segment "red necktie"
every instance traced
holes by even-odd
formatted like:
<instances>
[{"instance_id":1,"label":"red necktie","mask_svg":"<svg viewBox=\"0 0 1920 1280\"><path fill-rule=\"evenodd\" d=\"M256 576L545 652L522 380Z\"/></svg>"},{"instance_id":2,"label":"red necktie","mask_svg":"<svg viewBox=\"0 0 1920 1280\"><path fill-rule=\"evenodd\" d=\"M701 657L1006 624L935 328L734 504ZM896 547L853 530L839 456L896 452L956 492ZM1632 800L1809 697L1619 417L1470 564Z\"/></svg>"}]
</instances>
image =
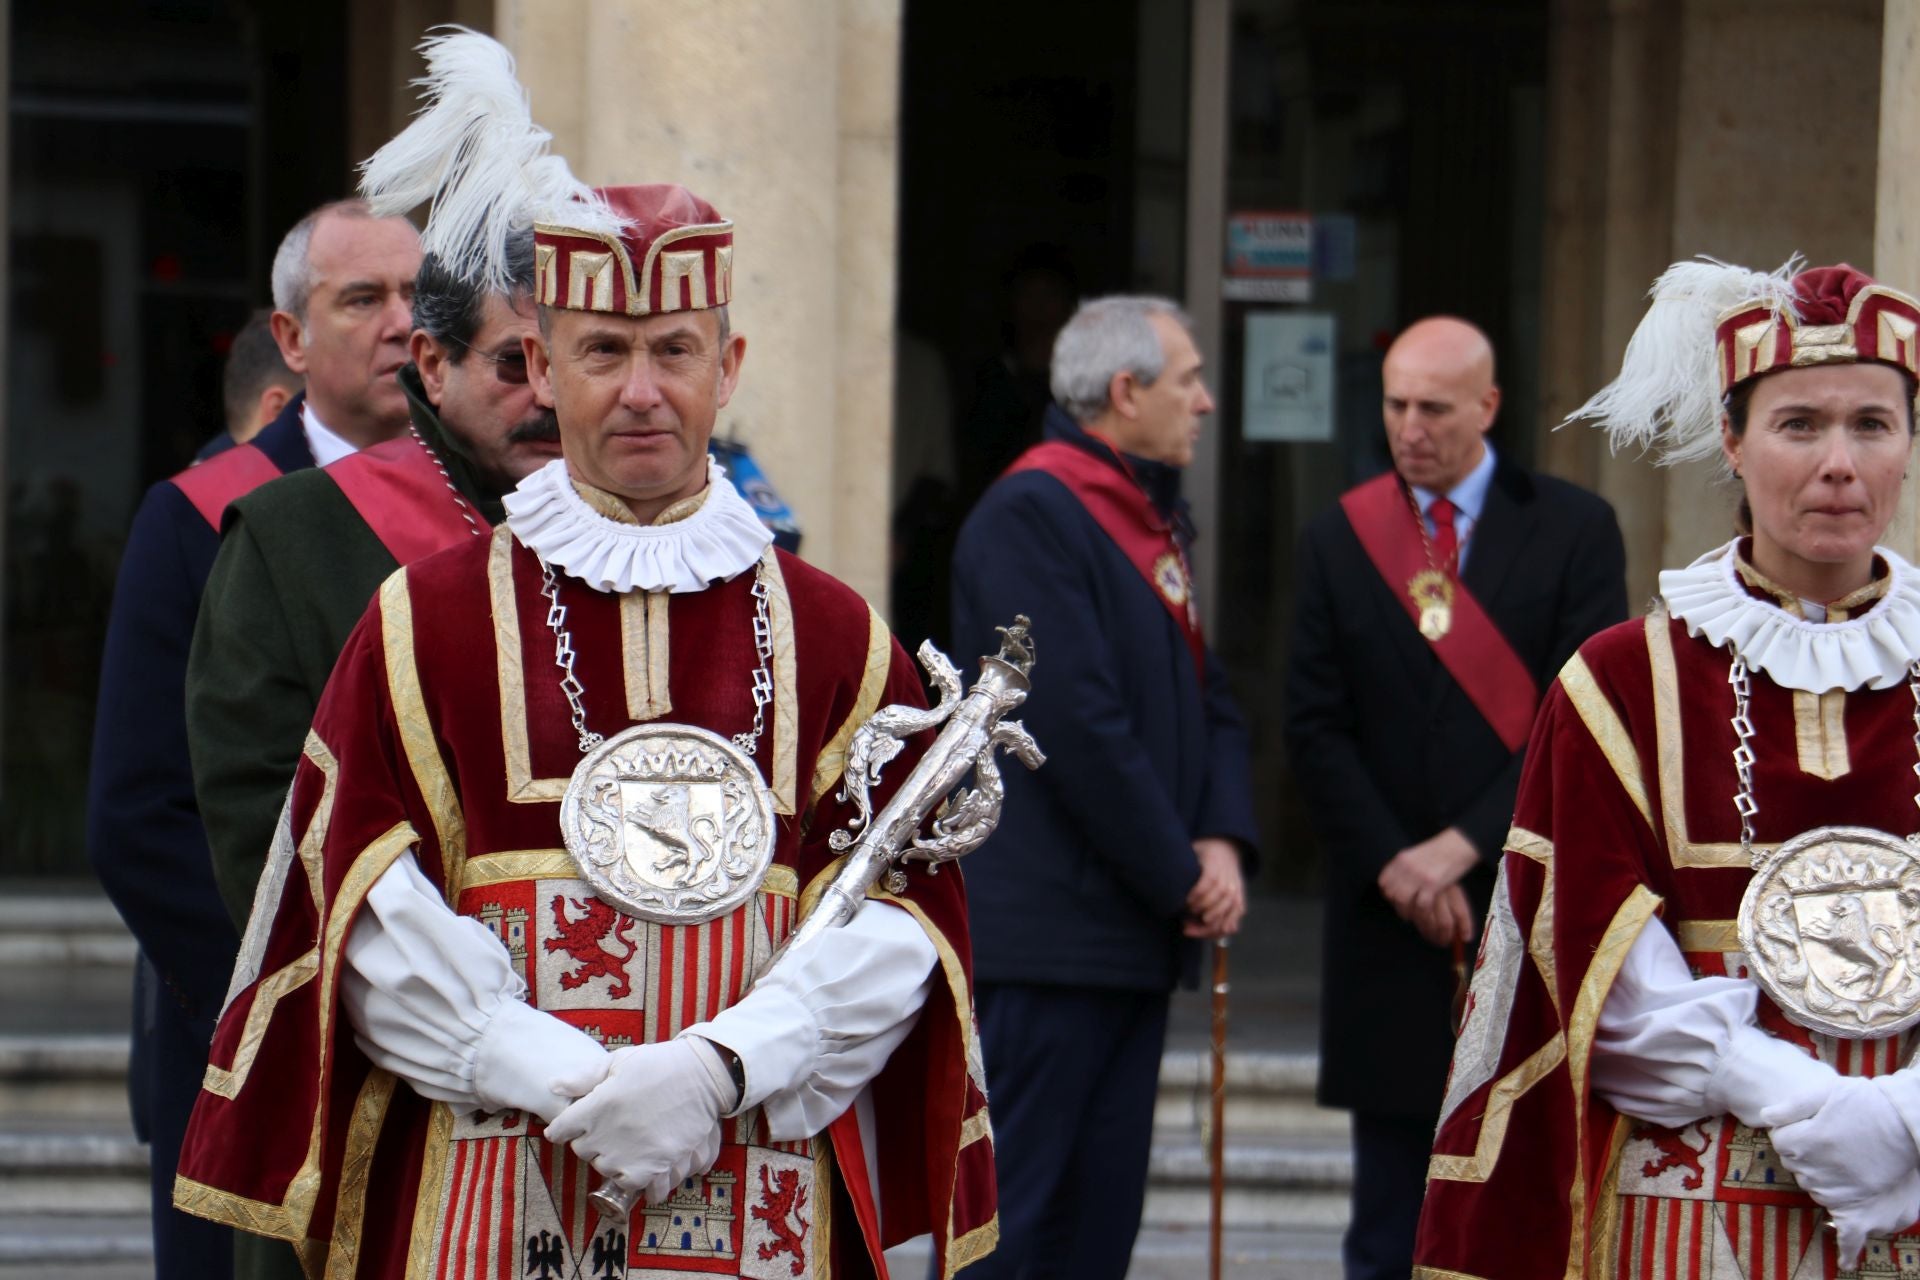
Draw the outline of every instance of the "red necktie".
<instances>
[{"instance_id":1,"label":"red necktie","mask_svg":"<svg viewBox=\"0 0 1920 1280\"><path fill-rule=\"evenodd\" d=\"M1454 571L1457 560L1458 544L1455 523L1456 507L1444 497L1437 497L1427 510L1434 526L1432 548L1438 567L1449 573Z\"/></svg>"}]
</instances>

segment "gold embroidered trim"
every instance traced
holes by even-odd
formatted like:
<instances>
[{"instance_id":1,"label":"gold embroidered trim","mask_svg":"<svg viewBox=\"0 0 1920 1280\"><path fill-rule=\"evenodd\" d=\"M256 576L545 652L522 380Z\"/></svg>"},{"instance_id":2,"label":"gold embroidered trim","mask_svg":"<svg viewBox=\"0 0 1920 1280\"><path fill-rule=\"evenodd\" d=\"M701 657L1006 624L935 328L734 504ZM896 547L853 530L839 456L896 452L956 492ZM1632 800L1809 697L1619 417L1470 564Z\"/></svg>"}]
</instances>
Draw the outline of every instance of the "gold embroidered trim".
<instances>
[{"instance_id":1,"label":"gold embroidered trim","mask_svg":"<svg viewBox=\"0 0 1920 1280\"><path fill-rule=\"evenodd\" d=\"M1550 863L1553 857L1553 843L1545 837L1516 825L1511 827L1504 846L1505 850L1544 864Z\"/></svg>"},{"instance_id":2,"label":"gold embroidered trim","mask_svg":"<svg viewBox=\"0 0 1920 1280\"><path fill-rule=\"evenodd\" d=\"M1582 657L1576 653L1560 672L1559 680L1578 714L1611 766L1622 788L1651 828L1652 816L1636 750L1617 712L1599 688Z\"/></svg>"},{"instance_id":3,"label":"gold embroidered trim","mask_svg":"<svg viewBox=\"0 0 1920 1280\"><path fill-rule=\"evenodd\" d=\"M984 1139L991 1143L993 1134L988 1109L983 1107L963 1121L960 1133L959 1148L963 1149L975 1142Z\"/></svg>"},{"instance_id":4,"label":"gold embroidered trim","mask_svg":"<svg viewBox=\"0 0 1920 1280\"><path fill-rule=\"evenodd\" d=\"M569 473L568 478L577 495L597 514L614 522L637 526L640 522L623 500L615 495L576 479Z\"/></svg>"},{"instance_id":5,"label":"gold embroidered trim","mask_svg":"<svg viewBox=\"0 0 1920 1280\"><path fill-rule=\"evenodd\" d=\"M578 866L564 849L506 851L474 856L467 861L461 882L462 889L476 889L502 883L546 879L580 879ZM760 892L792 899L798 895L798 875L792 867L777 863L769 866L760 888Z\"/></svg>"},{"instance_id":6,"label":"gold embroidered trim","mask_svg":"<svg viewBox=\"0 0 1920 1280\"><path fill-rule=\"evenodd\" d=\"M1485 1182L1496 1165L1505 1140L1514 1104L1566 1058L1566 1045L1563 1036L1557 1034L1495 1084L1489 1092L1474 1153L1470 1156L1439 1154L1430 1157L1428 1179L1464 1182Z\"/></svg>"},{"instance_id":7,"label":"gold embroidered trim","mask_svg":"<svg viewBox=\"0 0 1920 1280\"><path fill-rule=\"evenodd\" d=\"M1412 1280L1482 1280L1484 1279L1464 1272L1426 1266L1414 1266L1412 1273Z\"/></svg>"},{"instance_id":8,"label":"gold embroidered trim","mask_svg":"<svg viewBox=\"0 0 1920 1280\"><path fill-rule=\"evenodd\" d=\"M1873 578L1865 585L1825 605L1827 623L1843 622L1864 606L1883 598L1892 586L1891 575L1882 560L1876 556L1872 565ZM1753 566L1744 553L1745 540L1735 550L1735 570L1743 581L1753 588L1765 592L1786 612L1797 619L1806 620L1804 606L1797 594L1773 580Z\"/></svg>"},{"instance_id":9,"label":"gold embroidered trim","mask_svg":"<svg viewBox=\"0 0 1920 1280\"><path fill-rule=\"evenodd\" d=\"M768 607L773 643L773 666L774 698L770 708L773 745L771 787L774 793L776 814L792 816L797 813L798 694L794 628L791 601L774 546L769 545L762 556L769 592Z\"/></svg>"},{"instance_id":10,"label":"gold embroidered trim","mask_svg":"<svg viewBox=\"0 0 1920 1280\"><path fill-rule=\"evenodd\" d=\"M369 1074L357 1098L345 1142L332 1241L326 1260L326 1280L346 1279L356 1275L372 1159L397 1078L378 1067Z\"/></svg>"},{"instance_id":11,"label":"gold embroidered trim","mask_svg":"<svg viewBox=\"0 0 1920 1280\"><path fill-rule=\"evenodd\" d=\"M562 800L568 779L532 777L520 627L511 555L514 537L504 523L495 530L489 554L489 590L493 617L503 752L506 768L506 798L512 803L542 803Z\"/></svg>"},{"instance_id":12,"label":"gold embroidered trim","mask_svg":"<svg viewBox=\"0 0 1920 1280\"><path fill-rule=\"evenodd\" d=\"M459 871L465 855L464 819L457 794L448 774L426 710L416 662L410 596L404 569L388 577L380 592L381 627L389 689L394 718L415 784L429 812L439 850L444 883L450 896L457 888Z\"/></svg>"},{"instance_id":13,"label":"gold embroidered trim","mask_svg":"<svg viewBox=\"0 0 1920 1280\"><path fill-rule=\"evenodd\" d=\"M1844 722L1846 691L1835 689L1819 694L1797 689L1792 691L1798 764L1802 772L1830 781L1850 773L1850 760Z\"/></svg>"},{"instance_id":14,"label":"gold embroidered trim","mask_svg":"<svg viewBox=\"0 0 1920 1280\"><path fill-rule=\"evenodd\" d=\"M844 770L846 752L854 733L877 711L891 668L893 635L870 605L866 663L854 706L818 756L810 788L810 802L815 804L839 783Z\"/></svg>"},{"instance_id":15,"label":"gold embroidered trim","mask_svg":"<svg viewBox=\"0 0 1920 1280\"><path fill-rule=\"evenodd\" d=\"M760 887L760 892L791 899L798 897L798 873L793 867L782 864L774 864L769 866L765 877Z\"/></svg>"},{"instance_id":16,"label":"gold embroidered trim","mask_svg":"<svg viewBox=\"0 0 1920 1280\"><path fill-rule=\"evenodd\" d=\"M289 1182L283 1204L276 1206L235 1195L176 1175L175 1204L183 1210L257 1234L268 1235L300 1244L305 1235L321 1180L320 1155L323 1135L320 1109L314 1109L308 1147L302 1166ZM401 822L377 839L355 859L328 913L321 947L319 1041L328 1044L332 990L346 930L374 881L419 837L411 826Z\"/></svg>"},{"instance_id":17,"label":"gold embroidered trim","mask_svg":"<svg viewBox=\"0 0 1920 1280\"><path fill-rule=\"evenodd\" d=\"M1599 1277L1617 1275L1617 1250L1620 1208L1619 1182L1621 1154L1631 1133L1630 1127L1622 1118L1616 1117L1611 1130L1606 1174L1597 1193L1598 1201L1589 1230L1589 1270L1584 1274Z\"/></svg>"},{"instance_id":18,"label":"gold embroidered trim","mask_svg":"<svg viewBox=\"0 0 1920 1280\"><path fill-rule=\"evenodd\" d=\"M1575 1140L1583 1141L1588 1080L1588 1065L1598 1016L1619 969L1638 934L1659 908L1662 900L1644 885L1637 885L1618 909L1599 943L1580 988L1566 1033L1569 1069L1575 1107ZM1569 1244L1568 1273L1577 1276L1584 1261L1580 1247L1585 1219L1585 1164L1579 1163L1569 1192L1570 1220L1574 1225Z\"/></svg>"},{"instance_id":19,"label":"gold embroidered trim","mask_svg":"<svg viewBox=\"0 0 1920 1280\"><path fill-rule=\"evenodd\" d=\"M431 1104L428 1133L425 1140L408 1256L407 1280L436 1280L438 1259L433 1244L441 1212L441 1196L446 1180L446 1166L450 1154L454 1119L450 1107L441 1101Z\"/></svg>"},{"instance_id":20,"label":"gold embroidered trim","mask_svg":"<svg viewBox=\"0 0 1920 1280\"><path fill-rule=\"evenodd\" d=\"M294 1215L287 1207L246 1198L176 1174L173 1189L173 1207L202 1218L255 1234L288 1241L302 1239L305 1222L296 1223Z\"/></svg>"},{"instance_id":21,"label":"gold embroidered trim","mask_svg":"<svg viewBox=\"0 0 1920 1280\"><path fill-rule=\"evenodd\" d=\"M462 889L478 888L506 882L546 879L579 879L579 869L565 849L537 850L506 851L470 857L464 869L461 880Z\"/></svg>"},{"instance_id":22,"label":"gold embroidered trim","mask_svg":"<svg viewBox=\"0 0 1920 1280\"><path fill-rule=\"evenodd\" d=\"M1741 951L1737 922L1732 920L1684 920L1674 926L1679 949L1683 952L1729 953Z\"/></svg>"},{"instance_id":23,"label":"gold embroidered trim","mask_svg":"<svg viewBox=\"0 0 1920 1280\"><path fill-rule=\"evenodd\" d=\"M1549 859L1544 862L1541 895L1529 935L1528 950L1543 980L1558 1020L1564 1017L1557 981L1557 961L1554 949L1555 930L1554 919L1555 863Z\"/></svg>"},{"instance_id":24,"label":"gold embroidered trim","mask_svg":"<svg viewBox=\"0 0 1920 1280\"><path fill-rule=\"evenodd\" d=\"M246 1082L279 1001L311 980L319 971L320 952L317 945L258 983L230 1068L207 1064L202 1088L222 1098L233 1099ZM323 790L312 819L298 846L298 855L307 876L317 921L325 918L322 851L336 797L338 762L320 738L310 730L303 753L323 775Z\"/></svg>"},{"instance_id":25,"label":"gold embroidered trim","mask_svg":"<svg viewBox=\"0 0 1920 1280\"><path fill-rule=\"evenodd\" d=\"M633 591L619 597L619 611L627 714L632 720L643 722L663 716L671 709L667 685L668 637L665 625L666 603L664 594ZM660 624L656 629L656 614Z\"/></svg>"},{"instance_id":26,"label":"gold embroidered trim","mask_svg":"<svg viewBox=\"0 0 1920 1280\"><path fill-rule=\"evenodd\" d=\"M1736 842L1694 843L1688 834L1685 807L1683 730L1680 717L1677 669L1667 612L1657 608L1646 616L1645 627L1651 668L1656 734L1656 748L1664 828L1673 867L1750 866L1749 854ZM1753 853L1772 852L1778 845L1754 843Z\"/></svg>"},{"instance_id":27,"label":"gold embroidered trim","mask_svg":"<svg viewBox=\"0 0 1920 1280\"><path fill-rule=\"evenodd\" d=\"M997 1246L1000 1235L997 1211L986 1223L949 1242L946 1254L944 1275L949 1278L956 1272L991 1253Z\"/></svg>"},{"instance_id":28,"label":"gold embroidered trim","mask_svg":"<svg viewBox=\"0 0 1920 1280\"><path fill-rule=\"evenodd\" d=\"M662 593L648 593L646 600L648 683L650 703L654 717L664 717L672 712L670 680L670 595Z\"/></svg>"},{"instance_id":29,"label":"gold embroidered trim","mask_svg":"<svg viewBox=\"0 0 1920 1280\"><path fill-rule=\"evenodd\" d=\"M832 1200L831 1196L817 1195L813 1242L813 1275L816 1280L830 1280L831 1275L833 1215L830 1211ZM823 1191L832 1186L833 1164L830 1139L823 1133L811 1139L814 1187Z\"/></svg>"}]
</instances>

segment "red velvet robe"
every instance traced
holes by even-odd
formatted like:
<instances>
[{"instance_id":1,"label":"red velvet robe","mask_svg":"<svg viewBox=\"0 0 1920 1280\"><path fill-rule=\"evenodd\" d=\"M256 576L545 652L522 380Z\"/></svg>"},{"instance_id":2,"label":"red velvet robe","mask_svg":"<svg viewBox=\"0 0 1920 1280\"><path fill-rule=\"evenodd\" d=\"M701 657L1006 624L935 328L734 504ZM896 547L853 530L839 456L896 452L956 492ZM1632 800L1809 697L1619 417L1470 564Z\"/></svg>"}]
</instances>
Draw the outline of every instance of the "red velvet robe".
<instances>
[{"instance_id":1,"label":"red velvet robe","mask_svg":"<svg viewBox=\"0 0 1920 1280\"><path fill-rule=\"evenodd\" d=\"M1596 635L1558 677L1536 723L1432 1160L1416 1250L1416 1277L1538 1280L1542 1277L1833 1277L1835 1244L1822 1212L1779 1164L1764 1134L1725 1115L1672 1131L1622 1118L1588 1087L1595 1022L1621 964L1642 926L1669 928L1696 975L1746 975L1734 922L1751 870L1739 843L1729 655L1658 612ZM1752 672L1757 850L1824 824L1866 825L1901 835L1916 830L1914 701L1905 683L1877 692L1798 694ZM1916 1032L1876 1041L1845 1041L1794 1027L1762 993L1759 1024L1851 1075L1879 1074L1898 1067ZM1867 1259L1920 1247L1920 1238L1870 1242Z\"/></svg>"},{"instance_id":2,"label":"red velvet robe","mask_svg":"<svg viewBox=\"0 0 1920 1280\"><path fill-rule=\"evenodd\" d=\"M489 895L463 891L480 883L511 893L530 882L573 875L558 835L558 802L580 753L556 669L538 560L501 527L487 542L453 548L391 577L346 645L315 717L241 960L241 985L217 1028L205 1085L183 1150L175 1200L183 1209L299 1245L310 1275L437 1275L436 1233L446 1221L439 1201L456 1128L452 1114L366 1061L343 1022L338 987L343 941L372 883L407 849L459 910L482 915ZM991 1145L973 1023L963 887L957 874L915 871L900 903L925 927L940 953L940 976L913 1032L874 1084L880 1151L863 1152L851 1112L831 1127L834 1199L853 1214L814 1204L822 1263L842 1275L884 1270L880 1249L929 1230L949 1273L991 1249L997 1237ZM827 838L852 812L834 798L851 732L882 704L924 701L916 671L878 617L847 587L787 554L769 551L775 692L755 758L776 796L776 854L758 905L778 939L811 902L806 893L834 870ZM613 596L561 578L589 725L607 736L643 719L698 725L726 736L751 728L754 657L752 572L698 593ZM888 767L882 801L926 746L916 742ZM696 993L690 966L683 968L687 1001L727 1002L716 990ZM883 1203L876 1211L864 1173L876 1159ZM501 1266L528 1243L502 1238Z\"/></svg>"}]
</instances>

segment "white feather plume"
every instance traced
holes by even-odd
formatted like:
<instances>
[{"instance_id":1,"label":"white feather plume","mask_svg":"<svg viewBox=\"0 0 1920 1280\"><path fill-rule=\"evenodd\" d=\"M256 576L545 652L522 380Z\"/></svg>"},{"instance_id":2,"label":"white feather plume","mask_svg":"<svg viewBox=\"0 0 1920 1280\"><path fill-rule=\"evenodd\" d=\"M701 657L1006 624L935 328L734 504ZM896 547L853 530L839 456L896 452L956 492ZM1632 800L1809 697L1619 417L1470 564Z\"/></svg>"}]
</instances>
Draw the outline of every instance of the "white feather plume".
<instances>
[{"instance_id":1,"label":"white feather plume","mask_svg":"<svg viewBox=\"0 0 1920 1280\"><path fill-rule=\"evenodd\" d=\"M512 54L492 38L461 27L442 27L420 44L429 72L415 83L423 89L424 103L410 125L362 164L360 190L378 216L399 215L432 201L421 247L459 276L503 292L508 282L506 249L509 236L536 221L617 235L624 223L591 188L574 177L562 157L549 153L551 135L533 121L525 91L516 79Z\"/></svg>"},{"instance_id":2,"label":"white feather plume","mask_svg":"<svg viewBox=\"0 0 1920 1280\"><path fill-rule=\"evenodd\" d=\"M1721 402L1715 347L1717 319L1734 306L1758 301L1798 317L1792 281L1802 264L1797 253L1773 273L1757 271L1705 257L1671 265L1650 288L1651 305L1628 343L1619 376L1566 418L1564 424L1588 419L1606 431L1615 453L1624 447L1656 450L1656 462L1665 466L1719 454Z\"/></svg>"}]
</instances>

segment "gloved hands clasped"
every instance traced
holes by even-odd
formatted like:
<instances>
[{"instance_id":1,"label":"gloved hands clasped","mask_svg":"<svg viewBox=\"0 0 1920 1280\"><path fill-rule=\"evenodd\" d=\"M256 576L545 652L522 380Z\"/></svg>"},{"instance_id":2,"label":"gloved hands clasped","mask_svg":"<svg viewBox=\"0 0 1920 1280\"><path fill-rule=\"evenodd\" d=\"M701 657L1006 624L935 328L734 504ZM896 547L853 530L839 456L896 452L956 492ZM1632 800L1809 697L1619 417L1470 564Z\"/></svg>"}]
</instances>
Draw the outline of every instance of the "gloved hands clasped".
<instances>
[{"instance_id":1,"label":"gloved hands clasped","mask_svg":"<svg viewBox=\"0 0 1920 1280\"><path fill-rule=\"evenodd\" d=\"M1855 1264L1868 1236L1890 1235L1920 1219L1920 1149L1910 1122L1920 1116L1920 1075L1909 1069L1880 1078L1837 1078L1824 1100L1813 1113L1794 1117L1790 1103L1762 1114L1776 1151L1801 1188L1829 1211L1838 1239L1839 1265L1848 1270Z\"/></svg>"},{"instance_id":2,"label":"gloved hands clasped","mask_svg":"<svg viewBox=\"0 0 1920 1280\"><path fill-rule=\"evenodd\" d=\"M621 1048L610 1053L603 1078L588 1073L560 1085L577 1084L578 1100L555 1116L545 1129L548 1140L568 1145L602 1175L641 1192L648 1203L660 1203L685 1177L708 1170L718 1155L721 1143L720 1120L738 1103L737 1091L721 1052L701 1036L685 1035L672 1041Z\"/></svg>"}]
</instances>

